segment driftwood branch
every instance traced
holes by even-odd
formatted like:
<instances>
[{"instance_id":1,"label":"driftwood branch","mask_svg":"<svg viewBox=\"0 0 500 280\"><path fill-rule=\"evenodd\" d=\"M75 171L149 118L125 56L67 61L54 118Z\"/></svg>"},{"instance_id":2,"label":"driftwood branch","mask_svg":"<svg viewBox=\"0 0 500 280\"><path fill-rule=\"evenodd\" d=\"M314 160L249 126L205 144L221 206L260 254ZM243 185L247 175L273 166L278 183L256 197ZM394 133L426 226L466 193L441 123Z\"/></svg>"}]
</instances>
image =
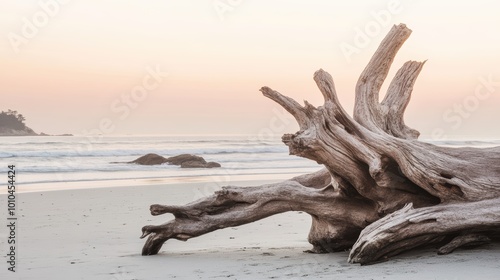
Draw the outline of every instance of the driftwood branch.
<instances>
[{"instance_id":1,"label":"driftwood branch","mask_svg":"<svg viewBox=\"0 0 500 280\"><path fill-rule=\"evenodd\" d=\"M370 61L360 76L356 85L355 96L354 119L359 123L368 129L375 132L385 131L384 126L385 122L382 115L379 100L379 93L383 83L387 76L393 61L397 53L405 41L409 38L412 31L402 24L392 28L381 43Z\"/></svg>"},{"instance_id":2,"label":"driftwood branch","mask_svg":"<svg viewBox=\"0 0 500 280\"><path fill-rule=\"evenodd\" d=\"M260 88L263 95L279 104L295 117L301 129L294 134L285 134L281 139L289 148L290 154L314 160L326 168L316 173L301 176L280 183L246 188L227 187L211 196L183 206L151 205L152 215L172 213L175 219L162 225L143 227L143 238L148 237L143 249L143 255L156 254L167 239L186 240L218 229L245 224L279 213L290 211L304 211L312 216L312 225L308 240L313 246L311 252L322 253L352 248L349 261L363 264L376 262L418 246L445 242L437 252L445 255L460 247L482 244L498 239L500 228L500 147L482 149L441 147L418 141L419 132L404 123L404 113L409 103L414 84L425 62L407 61L395 75L382 102L379 101L380 90L396 54L412 32L402 24L393 27L382 42L358 80L355 91L355 104L353 116L349 115L340 104L332 77L322 69L315 72L313 78L324 98L323 106L315 107L306 101L304 106L294 100L267 87Z\"/></svg>"},{"instance_id":3,"label":"driftwood branch","mask_svg":"<svg viewBox=\"0 0 500 280\"><path fill-rule=\"evenodd\" d=\"M486 235L494 235L500 233L500 211L491 211L500 205L500 198L475 202L450 204L414 209L411 204L381 219L365 228L353 247L349 257L349 262L366 263L373 262L385 257L389 257L403 251L433 242L440 242L451 236L455 236L451 242L440 248L439 253L446 254L461 246L473 244L481 244L491 241Z\"/></svg>"},{"instance_id":4,"label":"driftwood branch","mask_svg":"<svg viewBox=\"0 0 500 280\"><path fill-rule=\"evenodd\" d=\"M308 239L315 247L313 252L331 252L345 249L350 247L360 232L369 222L377 219L365 200L348 198L333 185L330 175L325 169L315 173L297 177L278 184L272 184L256 187L225 187L212 196L204 198L184 206L174 206L152 205L150 209L153 216L169 213L174 214L174 220L159 226L144 226L142 238L148 237L142 253L144 255L157 254L164 242L172 238L184 241L222 228L238 226L273 215L289 211L304 211L314 217L313 228ZM344 241L349 235L349 242ZM314 226L319 224L323 226Z\"/></svg>"}]
</instances>

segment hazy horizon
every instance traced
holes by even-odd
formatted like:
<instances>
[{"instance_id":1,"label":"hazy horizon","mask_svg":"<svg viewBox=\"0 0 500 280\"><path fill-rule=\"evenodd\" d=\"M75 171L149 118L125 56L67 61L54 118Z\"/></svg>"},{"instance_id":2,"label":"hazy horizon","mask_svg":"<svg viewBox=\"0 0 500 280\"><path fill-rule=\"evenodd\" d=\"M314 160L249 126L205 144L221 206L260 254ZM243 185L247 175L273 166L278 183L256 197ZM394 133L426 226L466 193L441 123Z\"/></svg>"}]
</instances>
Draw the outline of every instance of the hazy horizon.
<instances>
[{"instance_id":1,"label":"hazy horizon","mask_svg":"<svg viewBox=\"0 0 500 280\"><path fill-rule=\"evenodd\" d=\"M465 3L453 1L369 1L341 2L321 0L311 1L198 1L130 2L108 1L30 1L0 3L0 27L3 64L0 75L1 94L0 110L14 109L26 116L26 124L36 131L52 134L72 133L76 135L101 133L105 135L167 135L220 135L283 134L297 131L297 126L275 103L262 96L258 90L262 86L268 86L301 102L307 100L315 105L322 105L322 96L312 79L313 72L321 68L333 75L341 103L348 112L352 112L355 82L380 42L394 24L405 23L413 32L398 54L381 93L381 98L396 71L408 60L427 61L416 83L405 120L408 125L419 130L423 139L500 139L500 130L495 128L494 120L500 120L500 18L498 14L500 3L486 0Z\"/></svg>"}]
</instances>

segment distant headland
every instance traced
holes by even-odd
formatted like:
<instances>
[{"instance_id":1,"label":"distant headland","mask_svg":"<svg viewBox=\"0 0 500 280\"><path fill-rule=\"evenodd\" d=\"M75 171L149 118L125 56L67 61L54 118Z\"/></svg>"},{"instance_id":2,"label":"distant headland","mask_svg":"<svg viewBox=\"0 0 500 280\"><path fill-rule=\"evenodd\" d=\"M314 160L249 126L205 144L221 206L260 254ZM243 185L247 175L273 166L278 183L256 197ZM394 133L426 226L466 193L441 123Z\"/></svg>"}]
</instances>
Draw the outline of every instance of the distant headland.
<instances>
[{"instance_id":1,"label":"distant headland","mask_svg":"<svg viewBox=\"0 0 500 280\"><path fill-rule=\"evenodd\" d=\"M25 124L25 117L21 114L16 111L8 109L10 110L0 112L0 136L73 136L72 134L52 135L47 134L42 132L39 134Z\"/></svg>"}]
</instances>

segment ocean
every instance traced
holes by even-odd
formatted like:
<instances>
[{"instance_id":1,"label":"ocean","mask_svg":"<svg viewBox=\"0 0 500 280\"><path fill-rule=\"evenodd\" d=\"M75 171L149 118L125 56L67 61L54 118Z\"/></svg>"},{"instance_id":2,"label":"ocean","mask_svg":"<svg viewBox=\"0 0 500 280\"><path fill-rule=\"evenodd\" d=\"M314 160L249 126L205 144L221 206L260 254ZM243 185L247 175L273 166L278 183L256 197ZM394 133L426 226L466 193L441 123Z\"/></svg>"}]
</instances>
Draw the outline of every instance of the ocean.
<instances>
[{"instance_id":1,"label":"ocean","mask_svg":"<svg viewBox=\"0 0 500 280\"><path fill-rule=\"evenodd\" d=\"M164 180L169 179L185 179L200 177L225 178L222 180L230 183L231 179L240 176L270 179L280 177L290 178L294 176L318 170L322 167L315 162L288 154L288 148L279 139L271 140L261 140L251 135L229 135L205 136L96 136L91 138L74 136L59 137L55 136L45 137L38 136L12 137L0 137L0 156L4 169L11 164L16 166L16 181L17 185L30 184L69 183L73 182L142 179ZM154 153L167 157L187 153L202 156L208 161L219 162L223 167L211 169L186 169L171 165L144 166L126 163L148 153ZM490 141L434 141L433 144L449 146L470 146L481 147L500 146L500 140Z\"/></svg>"}]
</instances>

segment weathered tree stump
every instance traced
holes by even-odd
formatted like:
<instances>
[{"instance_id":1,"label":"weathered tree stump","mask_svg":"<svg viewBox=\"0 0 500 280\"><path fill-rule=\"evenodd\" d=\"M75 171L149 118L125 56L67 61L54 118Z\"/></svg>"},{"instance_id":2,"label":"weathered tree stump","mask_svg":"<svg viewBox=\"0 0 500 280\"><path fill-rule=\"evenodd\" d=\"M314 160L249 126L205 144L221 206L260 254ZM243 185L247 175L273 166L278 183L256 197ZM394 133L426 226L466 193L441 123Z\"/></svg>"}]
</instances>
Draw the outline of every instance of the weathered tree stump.
<instances>
[{"instance_id":1,"label":"weathered tree stump","mask_svg":"<svg viewBox=\"0 0 500 280\"><path fill-rule=\"evenodd\" d=\"M396 54L411 32L404 24L393 27L382 42L358 80L355 91L355 105L353 117L345 112L338 100L332 77L320 68L314 75L314 80L324 97L324 106L315 107L307 102L303 105L267 87L260 88L263 95L278 103L294 116L301 128L296 134L284 134L282 139L292 154L313 160L325 166L323 170L276 184L242 188L229 186L211 196L183 206L151 205L152 216L171 212L176 218L162 225L143 227L142 238L148 237L142 251L143 255L157 254L167 239L187 240L218 229L246 224L279 213L290 211L305 211L313 217L308 240L313 246L312 252L319 253L332 252L352 248L349 258L349 262L365 264L375 262L422 245L438 243L445 243L437 252L441 254L449 253L459 247L486 243L500 236L500 147L482 149L441 147L418 141L419 132L403 123L404 112L410 100L413 85L425 62L407 61L395 75L383 100L379 103L379 92Z\"/></svg>"}]
</instances>

